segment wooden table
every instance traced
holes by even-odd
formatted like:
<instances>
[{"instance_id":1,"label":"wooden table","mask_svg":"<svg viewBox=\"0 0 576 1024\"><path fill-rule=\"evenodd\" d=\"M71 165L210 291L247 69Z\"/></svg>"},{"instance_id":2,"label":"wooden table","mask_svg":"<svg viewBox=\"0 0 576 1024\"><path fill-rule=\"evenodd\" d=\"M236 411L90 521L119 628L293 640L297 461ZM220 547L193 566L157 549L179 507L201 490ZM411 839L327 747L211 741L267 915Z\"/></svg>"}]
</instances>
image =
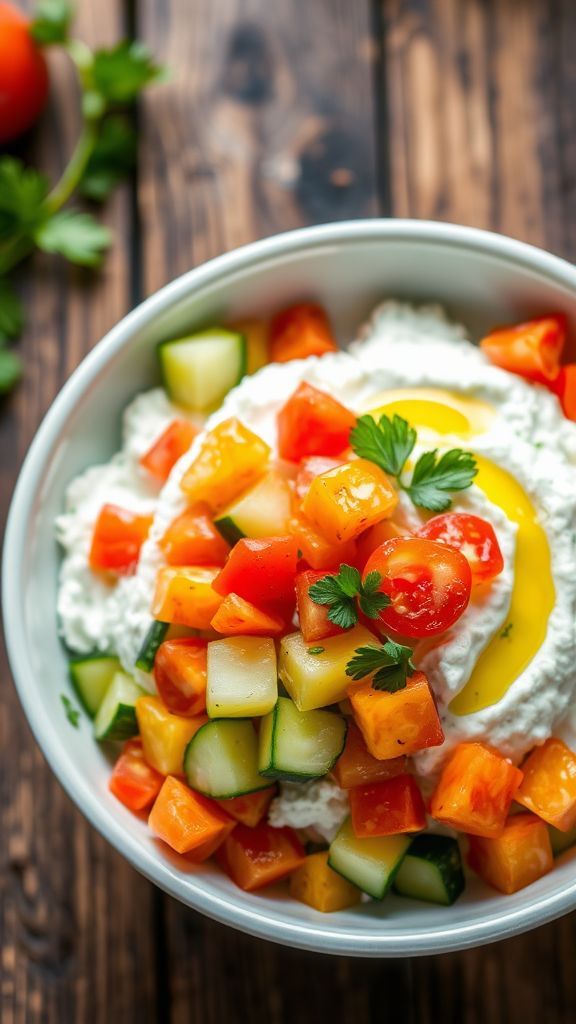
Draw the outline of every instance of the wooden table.
<instances>
[{"instance_id":1,"label":"wooden table","mask_svg":"<svg viewBox=\"0 0 576 1024\"><path fill-rule=\"evenodd\" d=\"M492 228L576 258L576 4L567 0L243 0L81 0L77 30L92 42L112 42L122 34L138 34L173 71L171 81L148 92L138 112L142 146L138 172L104 213L118 240L102 274L95 279L51 261L40 261L21 278L29 322L22 344L27 373L21 388L0 409L1 510L5 513L18 466L45 410L70 372L110 326L138 301L190 267L249 240L307 223L378 214L443 219ZM480 950L428 959L373 962L315 956L266 944L212 923L164 896L133 871L88 825L51 776L23 717L4 661L0 697L0 1021L75 1024L286 1022L404 1022L560 1024L576 1020L575 917L568 917L533 934ZM53 99L30 154L55 176L78 128L71 70L66 63L55 59Z\"/></svg>"}]
</instances>

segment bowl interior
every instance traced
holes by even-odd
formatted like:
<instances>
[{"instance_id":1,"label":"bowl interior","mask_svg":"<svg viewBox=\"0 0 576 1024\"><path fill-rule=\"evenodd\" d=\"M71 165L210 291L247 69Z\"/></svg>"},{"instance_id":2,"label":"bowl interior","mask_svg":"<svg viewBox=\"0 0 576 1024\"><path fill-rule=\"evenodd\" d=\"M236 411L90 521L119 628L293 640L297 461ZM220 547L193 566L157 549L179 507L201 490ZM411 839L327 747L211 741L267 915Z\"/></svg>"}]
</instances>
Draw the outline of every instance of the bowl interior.
<instances>
[{"instance_id":1,"label":"bowl interior","mask_svg":"<svg viewBox=\"0 0 576 1024\"><path fill-rule=\"evenodd\" d=\"M350 911L323 916L277 892L246 896L211 866L194 867L159 846L144 823L124 809L107 791L109 761L93 739L87 718L76 731L64 716L59 694L66 690L66 662L56 632L55 601L59 554L52 533L67 482L87 465L106 460L118 446L122 410L135 393L158 382L154 346L158 341L215 320L262 315L296 300L313 297L327 307L342 342L349 341L375 304L388 296L439 302L468 326L474 338L491 326L549 311L564 311L576 326L576 275L567 264L523 245L465 229L405 222L368 222L307 230L259 243L210 263L174 283L124 320L88 358L68 383L45 420L32 447L17 489L7 532L4 569L4 615L9 652L20 696L37 738L54 770L82 811L135 866L178 899L225 922L264 937L317 950L362 955L399 955L443 951L500 938L563 913L576 903L576 874L570 853L561 858L554 873L510 898L494 894L472 879L463 899L448 910L395 897Z\"/></svg>"}]
</instances>

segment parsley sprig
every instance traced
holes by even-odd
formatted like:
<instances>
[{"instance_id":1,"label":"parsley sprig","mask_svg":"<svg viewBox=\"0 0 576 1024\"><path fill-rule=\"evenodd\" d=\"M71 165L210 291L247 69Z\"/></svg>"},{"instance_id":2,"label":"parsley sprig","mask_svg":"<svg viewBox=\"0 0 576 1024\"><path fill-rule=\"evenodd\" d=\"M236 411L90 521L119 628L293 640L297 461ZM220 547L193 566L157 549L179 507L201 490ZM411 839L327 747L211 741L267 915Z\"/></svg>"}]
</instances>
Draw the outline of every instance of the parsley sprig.
<instances>
[{"instance_id":1,"label":"parsley sprig","mask_svg":"<svg viewBox=\"0 0 576 1024\"><path fill-rule=\"evenodd\" d=\"M7 349L7 343L16 338L23 328L23 306L6 276L36 248L48 253L56 253L73 263L92 268L100 264L112 239L111 232L87 213L67 205L75 193L94 201L103 201L122 178L132 170L136 157L136 134L125 112L143 88L164 74L145 47L138 42L124 41L113 47L93 51L81 41L71 36L73 10L67 0L40 0L29 30L36 43L43 47L57 45L62 47L75 65L81 90L82 126L78 140L60 180L52 188L42 173L10 156L0 157L0 394L11 389L21 375L21 363L15 353Z\"/></svg>"},{"instance_id":2,"label":"parsley sprig","mask_svg":"<svg viewBox=\"0 0 576 1024\"><path fill-rule=\"evenodd\" d=\"M310 586L309 595L316 604L329 606L328 619L343 629L351 629L358 621L358 606L367 617L374 619L378 618L379 612L390 604L390 598L378 588L383 579L378 572L370 572L363 582L360 573L356 568L344 563L340 567L339 573L335 575L327 575Z\"/></svg>"},{"instance_id":3,"label":"parsley sprig","mask_svg":"<svg viewBox=\"0 0 576 1024\"><path fill-rule=\"evenodd\" d=\"M346 674L356 681L374 673L371 686L377 690L384 690L391 693L404 688L407 682L408 677L414 673L415 667L412 661L413 649L388 639L383 643L364 646L356 649L354 657L349 661L346 670Z\"/></svg>"},{"instance_id":4,"label":"parsley sprig","mask_svg":"<svg viewBox=\"0 0 576 1024\"><path fill-rule=\"evenodd\" d=\"M377 421L369 415L359 417L350 435L351 446L357 455L373 462L389 475L395 477L400 487L408 493L416 506L435 512L445 511L451 504L451 492L463 490L470 486L478 471L474 455L459 448L451 449L439 456L437 449L422 454L417 461L410 482L406 484L401 478L406 464L416 444L417 434L405 419L395 414L390 418L385 414Z\"/></svg>"}]
</instances>

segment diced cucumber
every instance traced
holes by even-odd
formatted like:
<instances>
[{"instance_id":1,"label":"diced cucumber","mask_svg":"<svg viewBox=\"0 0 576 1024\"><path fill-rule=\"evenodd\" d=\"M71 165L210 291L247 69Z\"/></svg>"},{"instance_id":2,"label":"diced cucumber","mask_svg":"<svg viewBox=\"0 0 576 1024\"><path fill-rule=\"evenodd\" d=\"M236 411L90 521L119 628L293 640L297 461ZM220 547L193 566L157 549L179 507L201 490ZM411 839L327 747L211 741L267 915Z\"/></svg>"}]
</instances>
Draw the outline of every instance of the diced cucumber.
<instances>
[{"instance_id":1,"label":"diced cucumber","mask_svg":"<svg viewBox=\"0 0 576 1024\"><path fill-rule=\"evenodd\" d=\"M224 510L214 523L224 538L232 545L244 537L259 538L285 535L288 531L288 524L291 514L291 493L286 479L275 471L270 471L250 490Z\"/></svg>"},{"instance_id":2,"label":"diced cucumber","mask_svg":"<svg viewBox=\"0 0 576 1024\"><path fill-rule=\"evenodd\" d=\"M323 639L321 645L323 649L320 654L309 654L310 644L305 642L301 632L296 632L281 639L278 667L279 677L300 711L307 711L328 706L346 698L351 681L346 674L346 667L358 647L374 643L374 636L364 626L358 625L344 633Z\"/></svg>"},{"instance_id":3,"label":"diced cucumber","mask_svg":"<svg viewBox=\"0 0 576 1024\"><path fill-rule=\"evenodd\" d=\"M184 770L190 786L199 792L216 799L227 799L269 787L271 782L258 774L258 741L253 724L248 720L215 719L202 726L190 741L184 753Z\"/></svg>"},{"instance_id":4,"label":"diced cucumber","mask_svg":"<svg viewBox=\"0 0 576 1024\"><path fill-rule=\"evenodd\" d=\"M271 638L239 636L209 642L207 652L207 680L206 703L208 716L212 718L245 718L269 714L276 703L278 694L277 681L277 662L275 644Z\"/></svg>"},{"instance_id":5,"label":"diced cucumber","mask_svg":"<svg viewBox=\"0 0 576 1024\"><path fill-rule=\"evenodd\" d=\"M70 676L77 694L83 706L91 717L95 717L113 677L120 668L120 661L115 656L97 654L72 658L69 665Z\"/></svg>"},{"instance_id":6,"label":"diced cucumber","mask_svg":"<svg viewBox=\"0 0 576 1024\"><path fill-rule=\"evenodd\" d=\"M319 710L300 712L290 698L280 697L274 709L262 721L259 736L259 772L269 778L295 781L321 777L331 769L344 748L347 726L344 718L331 712Z\"/></svg>"},{"instance_id":7,"label":"diced cucumber","mask_svg":"<svg viewBox=\"0 0 576 1024\"><path fill-rule=\"evenodd\" d=\"M96 740L124 740L138 733L135 705L138 698L146 693L127 673L118 670L113 678L102 701L94 722L94 729Z\"/></svg>"},{"instance_id":8,"label":"diced cucumber","mask_svg":"<svg viewBox=\"0 0 576 1024\"><path fill-rule=\"evenodd\" d=\"M148 672L152 671L157 651L161 644L166 640L190 636L194 631L188 627L160 621L153 620L145 636L136 660L135 666L143 671Z\"/></svg>"},{"instance_id":9,"label":"diced cucumber","mask_svg":"<svg viewBox=\"0 0 576 1024\"><path fill-rule=\"evenodd\" d=\"M328 863L331 868L375 899L383 899L390 887L408 849L411 841L409 836L403 835L369 838L356 838L349 818L344 823L330 846Z\"/></svg>"},{"instance_id":10,"label":"diced cucumber","mask_svg":"<svg viewBox=\"0 0 576 1024\"><path fill-rule=\"evenodd\" d=\"M158 348L160 363L166 390L173 401L186 408L197 411L204 411L218 406L231 388L238 384L246 372L246 340L242 334L219 327L213 327L189 336L161 343Z\"/></svg>"},{"instance_id":11,"label":"diced cucumber","mask_svg":"<svg viewBox=\"0 0 576 1024\"><path fill-rule=\"evenodd\" d=\"M572 846L576 845L576 827L566 832L562 831L549 825L549 831L552 850L555 857L559 856Z\"/></svg>"},{"instance_id":12,"label":"diced cucumber","mask_svg":"<svg viewBox=\"0 0 576 1024\"><path fill-rule=\"evenodd\" d=\"M453 904L466 887L459 846L456 839L448 836L431 834L415 836L395 878L394 887L400 895L448 906Z\"/></svg>"}]
</instances>

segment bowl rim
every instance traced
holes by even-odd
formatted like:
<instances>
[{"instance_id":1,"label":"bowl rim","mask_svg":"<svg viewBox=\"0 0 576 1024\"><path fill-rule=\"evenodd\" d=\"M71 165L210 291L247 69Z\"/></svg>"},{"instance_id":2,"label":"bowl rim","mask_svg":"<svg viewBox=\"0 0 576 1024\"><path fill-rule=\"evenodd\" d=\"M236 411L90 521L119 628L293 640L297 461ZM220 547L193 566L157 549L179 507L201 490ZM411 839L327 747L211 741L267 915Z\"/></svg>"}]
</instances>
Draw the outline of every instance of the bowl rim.
<instances>
[{"instance_id":1,"label":"bowl rim","mask_svg":"<svg viewBox=\"0 0 576 1024\"><path fill-rule=\"evenodd\" d=\"M68 416L98 372L116 352L131 342L137 331L194 290L238 270L250 268L278 256L324 246L333 246L373 240L414 241L468 249L505 260L549 278L576 293L576 269L563 259L527 243L476 228L433 221L376 218L371 220L353 220L301 228L249 243L190 270L163 287L122 318L85 357L60 390L38 428L22 466L9 508L3 550L2 579L2 609L8 657L18 696L37 743L61 785L93 827L144 876L172 896L213 919L260 938L318 952L368 957L409 956L449 952L507 938L559 917L576 906L576 878L573 884L541 897L525 907L511 911L503 910L471 923L424 932L415 928L393 934L324 929L322 920L300 924L279 919L257 900L249 910L239 906L233 894L228 898L189 883L186 893L178 892L168 866L115 823L98 796L83 785L80 774L70 772L62 747L34 698L23 617L22 557L26 548L29 520L47 456L53 449Z\"/></svg>"}]
</instances>

